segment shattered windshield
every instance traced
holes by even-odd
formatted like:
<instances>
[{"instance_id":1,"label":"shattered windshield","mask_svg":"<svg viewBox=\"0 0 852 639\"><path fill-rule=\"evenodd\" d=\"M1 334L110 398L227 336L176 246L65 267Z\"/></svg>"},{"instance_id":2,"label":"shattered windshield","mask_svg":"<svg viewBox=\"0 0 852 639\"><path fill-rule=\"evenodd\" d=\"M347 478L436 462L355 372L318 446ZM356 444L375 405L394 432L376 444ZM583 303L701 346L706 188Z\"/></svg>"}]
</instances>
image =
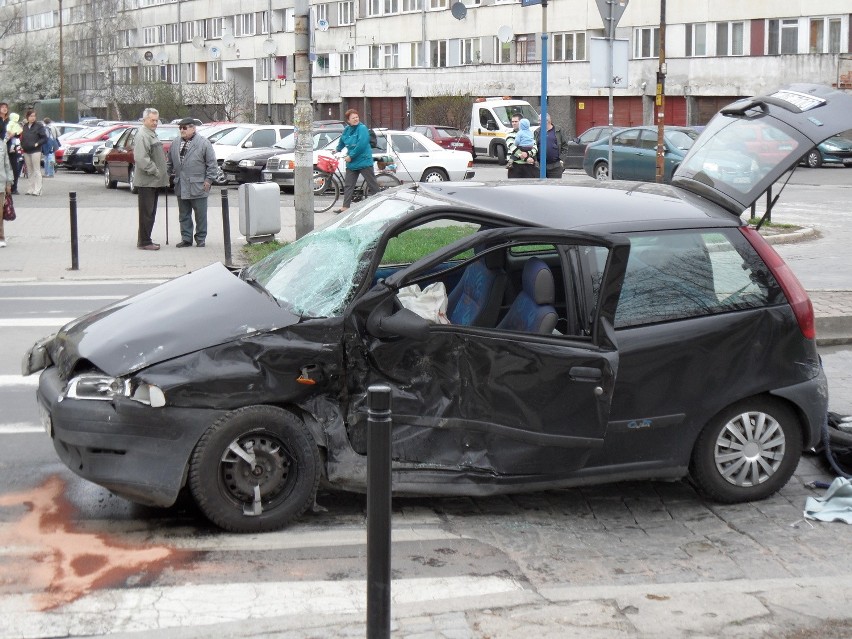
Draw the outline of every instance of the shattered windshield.
<instances>
[{"instance_id":1,"label":"shattered windshield","mask_svg":"<svg viewBox=\"0 0 852 639\"><path fill-rule=\"evenodd\" d=\"M366 274L378 243L385 229L410 211L412 207L411 203L375 195L354 212L336 220L330 225L312 232L263 259L243 272L242 279L258 281L283 305L302 317L325 317L339 315L350 301Z\"/></svg>"}]
</instances>

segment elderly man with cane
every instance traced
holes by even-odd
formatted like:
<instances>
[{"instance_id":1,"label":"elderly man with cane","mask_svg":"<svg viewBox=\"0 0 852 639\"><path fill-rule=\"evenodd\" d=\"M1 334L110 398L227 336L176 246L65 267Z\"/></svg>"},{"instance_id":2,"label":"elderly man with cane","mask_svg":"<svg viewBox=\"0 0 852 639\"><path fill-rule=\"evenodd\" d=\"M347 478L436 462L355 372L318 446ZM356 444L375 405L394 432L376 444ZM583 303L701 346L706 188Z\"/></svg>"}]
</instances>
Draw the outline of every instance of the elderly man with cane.
<instances>
[{"instance_id":1,"label":"elderly man with cane","mask_svg":"<svg viewBox=\"0 0 852 639\"><path fill-rule=\"evenodd\" d=\"M208 139L197 134L193 118L185 118L179 122L180 140L176 140L172 143L167 159L169 174L174 175L174 187L178 202L180 227L182 240L175 246L179 248L191 247L194 239L197 247L205 247L207 232L207 214L208 196L217 174L217 163L215 153ZM193 234L193 211L195 215L195 225Z\"/></svg>"}]
</instances>

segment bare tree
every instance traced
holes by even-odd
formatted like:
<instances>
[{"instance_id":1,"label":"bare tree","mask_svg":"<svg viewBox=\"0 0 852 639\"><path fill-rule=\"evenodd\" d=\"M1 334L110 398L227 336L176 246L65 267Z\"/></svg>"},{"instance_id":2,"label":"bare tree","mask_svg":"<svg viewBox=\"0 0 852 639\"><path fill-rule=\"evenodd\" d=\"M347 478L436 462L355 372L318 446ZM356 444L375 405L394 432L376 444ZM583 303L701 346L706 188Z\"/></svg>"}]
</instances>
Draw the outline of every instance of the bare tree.
<instances>
[{"instance_id":1,"label":"bare tree","mask_svg":"<svg viewBox=\"0 0 852 639\"><path fill-rule=\"evenodd\" d=\"M471 106L474 98L470 95L444 94L430 97L414 99L412 123L446 125L454 127L466 132L470 125Z\"/></svg>"},{"instance_id":2,"label":"bare tree","mask_svg":"<svg viewBox=\"0 0 852 639\"><path fill-rule=\"evenodd\" d=\"M194 85L190 85L185 89L184 94L187 104L192 105L192 110L196 113L196 117L213 121L223 120L232 121L251 120L253 116L253 96L251 88L240 84L233 79L228 81Z\"/></svg>"}]
</instances>

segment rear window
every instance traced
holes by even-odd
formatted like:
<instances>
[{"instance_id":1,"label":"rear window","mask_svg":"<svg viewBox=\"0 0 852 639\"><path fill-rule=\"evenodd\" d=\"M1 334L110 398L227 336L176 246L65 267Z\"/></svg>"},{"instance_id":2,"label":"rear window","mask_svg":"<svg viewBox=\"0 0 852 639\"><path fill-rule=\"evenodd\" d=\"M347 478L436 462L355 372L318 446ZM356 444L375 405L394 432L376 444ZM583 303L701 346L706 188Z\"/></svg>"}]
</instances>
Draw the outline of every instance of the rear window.
<instances>
[{"instance_id":1,"label":"rear window","mask_svg":"<svg viewBox=\"0 0 852 639\"><path fill-rule=\"evenodd\" d=\"M631 250L615 320L616 329L773 305L785 302L783 292L772 274L744 237L735 228L709 231L635 234L630 235ZM602 268L606 255L600 249L595 256L596 268ZM600 282L599 272L595 277Z\"/></svg>"}]
</instances>

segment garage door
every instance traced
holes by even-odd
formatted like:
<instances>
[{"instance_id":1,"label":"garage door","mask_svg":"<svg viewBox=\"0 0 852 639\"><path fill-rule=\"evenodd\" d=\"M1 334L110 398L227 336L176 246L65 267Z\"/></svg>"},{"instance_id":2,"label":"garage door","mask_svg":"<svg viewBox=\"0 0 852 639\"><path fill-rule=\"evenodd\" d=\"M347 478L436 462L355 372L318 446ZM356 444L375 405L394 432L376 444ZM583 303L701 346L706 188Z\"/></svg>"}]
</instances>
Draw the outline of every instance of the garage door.
<instances>
[{"instance_id":1,"label":"garage door","mask_svg":"<svg viewBox=\"0 0 852 639\"><path fill-rule=\"evenodd\" d=\"M579 135L590 127L609 125L609 97L577 97L575 101L575 113L576 130ZM614 126L638 126L644 124L643 113L642 97L622 97L613 99L613 120Z\"/></svg>"}]
</instances>

